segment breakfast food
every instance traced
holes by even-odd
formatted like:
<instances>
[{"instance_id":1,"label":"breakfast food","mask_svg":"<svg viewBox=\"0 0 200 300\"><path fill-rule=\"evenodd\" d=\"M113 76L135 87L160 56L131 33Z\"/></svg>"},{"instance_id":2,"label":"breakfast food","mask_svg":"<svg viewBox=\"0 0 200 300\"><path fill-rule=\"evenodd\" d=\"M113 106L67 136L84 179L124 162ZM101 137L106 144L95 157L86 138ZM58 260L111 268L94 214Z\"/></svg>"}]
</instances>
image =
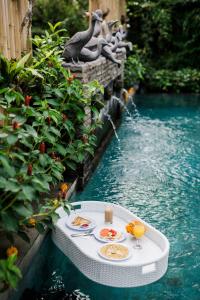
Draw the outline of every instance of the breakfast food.
<instances>
[{"instance_id":1,"label":"breakfast food","mask_svg":"<svg viewBox=\"0 0 200 300\"><path fill-rule=\"evenodd\" d=\"M115 230L111 228L105 228L101 229L101 230L99 234L101 239L107 240L111 240L111 241L115 240L119 240L122 236L121 232Z\"/></svg>"},{"instance_id":2,"label":"breakfast food","mask_svg":"<svg viewBox=\"0 0 200 300\"><path fill-rule=\"evenodd\" d=\"M91 222L91 221L85 218L78 216L72 221L72 225L75 226L85 228L83 227L87 228Z\"/></svg>"},{"instance_id":3,"label":"breakfast food","mask_svg":"<svg viewBox=\"0 0 200 300\"><path fill-rule=\"evenodd\" d=\"M129 250L126 246L119 244L108 244L100 248L100 254L104 257L110 259L116 260L120 260L128 258L129 254Z\"/></svg>"},{"instance_id":4,"label":"breakfast food","mask_svg":"<svg viewBox=\"0 0 200 300\"><path fill-rule=\"evenodd\" d=\"M135 235L135 227L136 229L139 225L140 226L144 228L144 232L147 230L145 226L142 222L135 220L132 221L126 225L126 231L131 234L134 235Z\"/></svg>"}]
</instances>

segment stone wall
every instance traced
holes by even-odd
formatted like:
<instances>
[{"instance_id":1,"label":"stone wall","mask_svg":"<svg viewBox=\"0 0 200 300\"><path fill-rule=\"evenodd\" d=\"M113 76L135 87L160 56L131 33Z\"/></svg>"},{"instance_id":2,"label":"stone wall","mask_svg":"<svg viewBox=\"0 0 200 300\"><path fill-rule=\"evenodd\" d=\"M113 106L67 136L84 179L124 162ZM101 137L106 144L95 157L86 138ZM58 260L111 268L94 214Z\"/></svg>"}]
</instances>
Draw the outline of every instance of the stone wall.
<instances>
[{"instance_id":1,"label":"stone wall","mask_svg":"<svg viewBox=\"0 0 200 300\"><path fill-rule=\"evenodd\" d=\"M87 83L94 80L98 80L100 84L101 84L105 87L112 81L119 77L123 79L124 69L124 64L126 57L126 53L124 49L122 47L121 52L120 52L114 55L117 59L121 60L122 63L120 67L116 64L102 56L96 60L94 61L75 65L71 63L65 63L62 65L66 68L70 69L71 72L76 75L76 78L81 80L83 83Z\"/></svg>"}]
</instances>

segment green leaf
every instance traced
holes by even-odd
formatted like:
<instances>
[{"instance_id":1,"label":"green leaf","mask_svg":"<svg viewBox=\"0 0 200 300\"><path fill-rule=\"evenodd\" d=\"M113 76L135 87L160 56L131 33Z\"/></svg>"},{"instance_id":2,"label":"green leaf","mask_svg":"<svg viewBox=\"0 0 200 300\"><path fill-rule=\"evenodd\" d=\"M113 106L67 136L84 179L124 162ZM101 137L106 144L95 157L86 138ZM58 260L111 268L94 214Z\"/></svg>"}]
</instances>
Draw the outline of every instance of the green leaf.
<instances>
[{"instance_id":1,"label":"green leaf","mask_svg":"<svg viewBox=\"0 0 200 300\"><path fill-rule=\"evenodd\" d=\"M56 147L56 151L60 154L64 156L66 155L67 151L66 150L62 145L58 144Z\"/></svg>"},{"instance_id":2,"label":"green leaf","mask_svg":"<svg viewBox=\"0 0 200 300\"><path fill-rule=\"evenodd\" d=\"M0 187L1 189L5 189L7 185L7 181L8 182L4 177L0 177Z\"/></svg>"},{"instance_id":3,"label":"green leaf","mask_svg":"<svg viewBox=\"0 0 200 300\"><path fill-rule=\"evenodd\" d=\"M44 78L38 71L34 69L29 67L28 69L27 67L27 71L28 71L34 76L39 78L44 79Z\"/></svg>"},{"instance_id":4,"label":"green leaf","mask_svg":"<svg viewBox=\"0 0 200 300\"><path fill-rule=\"evenodd\" d=\"M64 94L58 89L54 89L54 92L58 98L64 98Z\"/></svg>"},{"instance_id":5,"label":"green leaf","mask_svg":"<svg viewBox=\"0 0 200 300\"><path fill-rule=\"evenodd\" d=\"M55 135L60 137L61 135L60 131L54 127L52 125L49 129L49 131L50 131L55 134Z\"/></svg>"},{"instance_id":6,"label":"green leaf","mask_svg":"<svg viewBox=\"0 0 200 300\"><path fill-rule=\"evenodd\" d=\"M45 191L49 191L49 186L48 182L45 181L35 177L35 178L32 179L32 181L41 192Z\"/></svg>"},{"instance_id":7,"label":"green leaf","mask_svg":"<svg viewBox=\"0 0 200 300\"><path fill-rule=\"evenodd\" d=\"M66 163L66 164L70 169L75 170L77 169L75 168L77 168L75 163L71 161L67 160Z\"/></svg>"},{"instance_id":8,"label":"green leaf","mask_svg":"<svg viewBox=\"0 0 200 300\"><path fill-rule=\"evenodd\" d=\"M48 103L53 106L57 107L60 106L60 105L59 101L52 99L48 99Z\"/></svg>"},{"instance_id":9,"label":"green leaf","mask_svg":"<svg viewBox=\"0 0 200 300\"><path fill-rule=\"evenodd\" d=\"M41 235L42 234L45 232L45 228L42 223L36 223L35 227Z\"/></svg>"},{"instance_id":10,"label":"green leaf","mask_svg":"<svg viewBox=\"0 0 200 300\"><path fill-rule=\"evenodd\" d=\"M9 161L8 158L7 158L4 156L0 155L0 160L5 170L9 176L14 177L16 173L14 168L11 166Z\"/></svg>"},{"instance_id":11,"label":"green leaf","mask_svg":"<svg viewBox=\"0 0 200 300\"><path fill-rule=\"evenodd\" d=\"M41 165L41 166L46 167L49 163L49 159L48 155L44 154L40 154L39 157L39 161Z\"/></svg>"},{"instance_id":12,"label":"green leaf","mask_svg":"<svg viewBox=\"0 0 200 300\"><path fill-rule=\"evenodd\" d=\"M27 54L18 61L16 65L16 68L24 68L25 65L27 61L28 61L32 54L30 51L28 54Z\"/></svg>"},{"instance_id":13,"label":"green leaf","mask_svg":"<svg viewBox=\"0 0 200 300\"><path fill-rule=\"evenodd\" d=\"M26 124L25 127L28 133L34 137L37 137L38 135L36 130L31 126Z\"/></svg>"},{"instance_id":14,"label":"green leaf","mask_svg":"<svg viewBox=\"0 0 200 300\"><path fill-rule=\"evenodd\" d=\"M14 92L10 91L6 93L5 96L6 101L7 99L8 104L10 104L14 101L16 100L16 94Z\"/></svg>"},{"instance_id":15,"label":"green leaf","mask_svg":"<svg viewBox=\"0 0 200 300\"><path fill-rule=\"evenodd\" d=\"M1 212L0 216L1 216L2 223L3 223L2 225L5 230L10 231L17 232L18 228L18 222L13 214L9 212L10 213L6 212Z\"/></svg>"},{"instance_id":16,"label":"green leaf","mask_svg":"<svg viewBox=\"0 0 200 300\"><path fill-rule=\"evenodd\" d=\"M28 209L22 204L15 204L17 205L13 205L12 209L17 212L18 215L24 217L30 217L32 214L32 209L31 211Z\"/></svg>"},{"instance_id":17,"label":"green leaf","mask_svg":"<svg viewBox=\"0 0 200 300\"><path fill-rule=\"evenodd\" d=\"M7 137L7 141L9 145L12 145L16 143L18 139L18 136L16 135L11 134Z\"/></svg>"},{"instance_id":18,"label":"green leaf","mask_svg":"<svg viewBox=\"0 0 200 300\"><path fill-rule=\"evenodd\" d=\"M15 193L19 192L20 188L20 185L16 182L10 181L12 180L7 180L6 185L4 188L6 192L7 191Z\"/></svg>"},{"instance_id":19,"label":"green leaf","mask_svg":"<svg viewBox=\"0 0 200 300\"><path fill-rule=\"evenodd\" d=\"M57 223L58 219L59 219L59 215L58 214L54 212L51 216L52 221L54 224Z\"/></svg>"},{"instance_id":20,"label":"green leaf","mask_svg":"<svg viewBox=\"0 0 200 300\"><path fill-rule=\"evenodd\" d=\"M15 254L12 255L7 258L7 264L8 268L12 268L12 265L16 262L17 258L17 255Z\"/></svg>"},{"instance_id":21,"label":"green leaf","mask_svg":"<svg viewBox=\"0 0 200 300\"><path fill-rule=\"evenodd\" d=\"M35 191L33 187L28 185L23 185L22 188L23 193L28 200L34 200L35 195Z\"/></svg>"}]
</instances>

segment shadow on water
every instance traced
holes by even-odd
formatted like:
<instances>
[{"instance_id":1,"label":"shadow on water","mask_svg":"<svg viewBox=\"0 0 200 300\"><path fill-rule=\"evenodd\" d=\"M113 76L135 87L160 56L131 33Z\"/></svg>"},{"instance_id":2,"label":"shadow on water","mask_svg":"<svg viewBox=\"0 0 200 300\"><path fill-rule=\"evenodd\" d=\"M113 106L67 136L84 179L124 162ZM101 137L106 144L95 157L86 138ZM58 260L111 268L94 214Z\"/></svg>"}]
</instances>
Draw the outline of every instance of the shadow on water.
<instances>
[{"instance_id":1,"label":"shadow on water","mask_svg":"<svg viewBox=\"0 0 200 300\"><path fill-rule=\"evenodd\" d=\"M200 226L200 158L200 98L192 95L169 96L163 95L151 95L149 96L137 96L133 99L137 106L140 117L134 121L125 111L121 125L117 131L120 140L121 152L116 146L116 141L114 137L105 152L100 163L83 191L74 196L74 200L92 200L112 202L118 202L132 211L160 230L168 237L170 244L169 268L165 276L155 283L142 287L125 289L106 287L93 282L86 278L53 244L49 236L36 257L27 275L23 284L33 295L35 291L35 300L61 300L77 297L71 299L117 300L200 300L200 236L199 232ZM129 104L130 113L134 113L134 105ZM84 294L72 296L73 291Z\"/></svg>"}]
</instances>

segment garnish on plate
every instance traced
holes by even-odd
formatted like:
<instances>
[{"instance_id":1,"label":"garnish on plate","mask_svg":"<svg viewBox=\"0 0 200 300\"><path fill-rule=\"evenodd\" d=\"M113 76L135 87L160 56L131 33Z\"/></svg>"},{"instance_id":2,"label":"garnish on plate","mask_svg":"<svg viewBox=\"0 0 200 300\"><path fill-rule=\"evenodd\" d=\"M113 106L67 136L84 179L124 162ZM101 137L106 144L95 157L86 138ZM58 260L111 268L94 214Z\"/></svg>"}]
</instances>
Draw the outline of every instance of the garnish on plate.
<instances>
[{"instance_id":1,"label":"garnish on plate","mask_svg":"<svg viewBox=\"0 0 200 300\"><path fill-rule=\"evenodd\" d=\"M102 230L101 228L100 234L99 232L100 238L107 240L116 240L120 239L122 235L121 232L115 230L111 228L103 228Z\"/></svg>"}]
</instances>

